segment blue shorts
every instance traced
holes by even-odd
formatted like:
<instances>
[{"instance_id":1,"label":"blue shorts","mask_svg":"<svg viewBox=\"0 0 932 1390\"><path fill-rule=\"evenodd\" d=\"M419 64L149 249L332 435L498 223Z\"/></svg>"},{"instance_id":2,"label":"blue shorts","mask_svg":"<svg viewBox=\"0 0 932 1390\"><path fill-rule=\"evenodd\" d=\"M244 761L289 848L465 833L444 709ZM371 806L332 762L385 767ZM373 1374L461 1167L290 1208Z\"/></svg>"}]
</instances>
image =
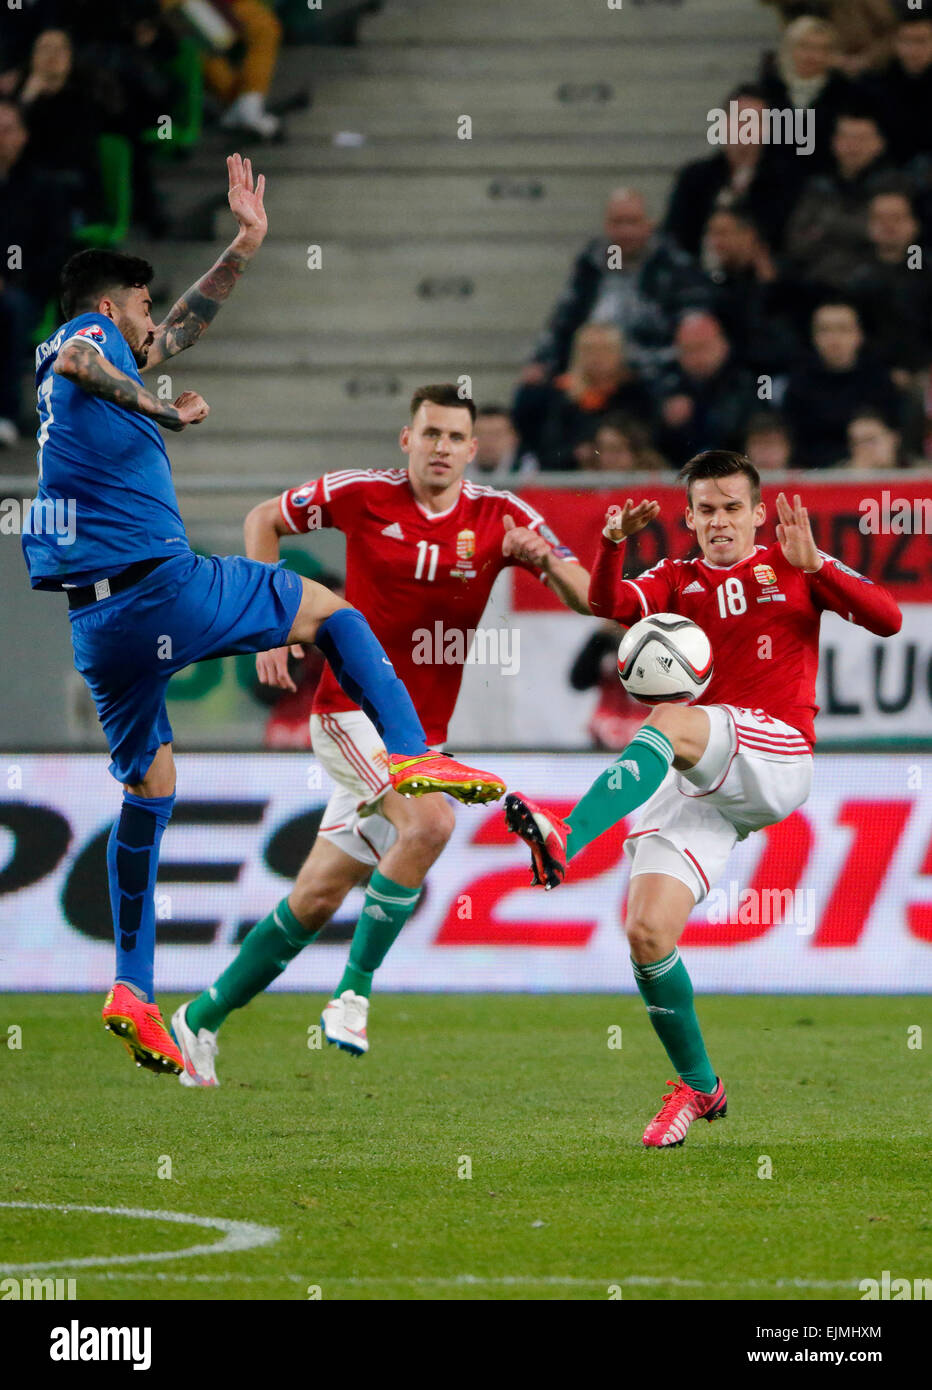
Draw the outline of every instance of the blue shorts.
<instances>
[{"instance_id":1,"label":"blue shorts","mask_svg":"<svg viewBox=\"0 0 932 1390\"><path fill-rule=\"evenodd\" d=\"M171 676L193 662L239 653L261 652L285 645L302 600L302 579L290 570L236 556L206 558L190 553L170 558L126 591L70 612L75 665L92 693L111 753L110 773L120 782L134 785L141 782L161 744L173 741L164 699Z\"/></svg>"}]
</instances>

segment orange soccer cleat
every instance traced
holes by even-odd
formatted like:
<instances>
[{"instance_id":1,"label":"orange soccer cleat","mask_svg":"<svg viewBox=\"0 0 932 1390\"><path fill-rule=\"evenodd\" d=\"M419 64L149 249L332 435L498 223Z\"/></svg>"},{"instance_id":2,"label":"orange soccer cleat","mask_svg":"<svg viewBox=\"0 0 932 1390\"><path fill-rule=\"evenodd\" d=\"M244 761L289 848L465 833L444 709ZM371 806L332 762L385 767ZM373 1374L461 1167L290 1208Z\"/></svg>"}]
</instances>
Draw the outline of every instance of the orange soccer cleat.
<instances>
[{"instance_id":1,"label":"orange soccer cleat","mask_svg":"<svg viewBox=\"0 0 932 1390\"><path fill-rule=\"evenodd\" d=\"M140 999L129 987L117 982L108 994L102 1012L105 1027L122 1040L127 1050L139 1066L164 1074L179 1074L185 1069L181 1053L166 1028L157 1005Z\"/></svg>"},{"instance_id":2,"label":"orange soccer cleat","mask_svg":"<svg viewBox=\"0 0 932 1390\"><path fill-rule=\"evenodd\" d=\"M418 755L388 754L389 774L393 788L404 796L417 797L432 792L445 792L466 804L480 804L496 800L505 792L505 784L492 774L465 766L442 754L430 750Z\"/></svg>"}]
</instances>

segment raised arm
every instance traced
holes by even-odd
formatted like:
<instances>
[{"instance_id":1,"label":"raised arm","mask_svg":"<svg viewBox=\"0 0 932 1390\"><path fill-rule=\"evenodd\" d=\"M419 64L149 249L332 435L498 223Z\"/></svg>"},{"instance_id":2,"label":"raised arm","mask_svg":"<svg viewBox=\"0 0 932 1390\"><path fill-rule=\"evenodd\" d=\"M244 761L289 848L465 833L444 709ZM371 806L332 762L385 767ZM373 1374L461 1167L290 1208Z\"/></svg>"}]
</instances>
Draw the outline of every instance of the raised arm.
<instances>
[{"instance_id":1,"label":"raised arm","mask_svg":"<svg viewBox=\"0 0 932 1390\"><path fill-rule=\"evenodd\" d=\"M613 619L629 626L641 618L646 610L643 596L633 583L623 581L625 542L628 537L643 529L659 514L659 503L644 501L635 504L629 498L620 509L616 504L608 509L589 585L588 597L592 614Z\"/></svg>"},{"instance_id":2,"label":"raised arm","mask_svg":"<svg viewBox=\"0 0 932 1390\"><path fill-rule=\"evenodd\" d=\"M503 520L505 531L502 550L504 556L533 565L543 573L546 583L566 607L579 613L588 615L590 611L588 600L589 574L575 559L563 559L541 534L529 527L517 526L511 515L504 515Z\"/></svg>"},{"instance_id":3,"label":"raised arm","mask_svg":"<svg viewBox=\"0 0 932 1390\"><path fill-rule=\"evenodd\" d=\"M803 506L799 495L795 493L792 506L784 494L780 493L777 499L778 524L776 528L777 539L788 562L808 575L812 595L818 607L832 611L878 636L887 637L899 632L902 624L902 612L889 591L842 565L838 560L819 551L812 535L807 509Z\"/></svg>"},{"instance_id":4,"label":"raised arm","mask_svg":"<svg viewBox=\"0 0 932 1390\"><path fill-rule=\"evenodd\" d=\"M52 369L87 393L131 411L145 415L170 430L180 431L188 424L198 423L208 415L210 409L200 396L190 391L182 392L173 404L160 400L110 362L89 343L75 339L65 345L58 354Z\"/></svg>"},{"instance_id":5,"label":"raised arm","mask_svg":"<svg viewBox=\"0 0 932 1390\"><path fill-rule=\"evenodd\" d=\"M163 322L157 326L144 370L148 370L189 347L200 337L231 293L249 261L263 243L267 230L267 219L263 203L265 183L263 174L254 182L251 161L236 154L227 158L229 181L228 199L239 229L235 239L211 269L176 302Z\"/></svg>"}]
</instances>

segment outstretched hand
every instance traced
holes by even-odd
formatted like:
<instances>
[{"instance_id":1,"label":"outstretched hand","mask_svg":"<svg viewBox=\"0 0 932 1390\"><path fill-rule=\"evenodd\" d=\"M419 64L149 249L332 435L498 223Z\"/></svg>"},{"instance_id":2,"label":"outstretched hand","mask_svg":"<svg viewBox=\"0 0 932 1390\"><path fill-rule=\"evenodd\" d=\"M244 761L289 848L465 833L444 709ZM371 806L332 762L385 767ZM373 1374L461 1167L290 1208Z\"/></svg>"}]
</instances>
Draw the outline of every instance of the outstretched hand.
<instances>
[{"instance_id":1,"label":"outstretched hand","mask_svg":"<svg viewBox=\"0 0 932 1390\"><path fill-rule=\"evenodd\" d=\"M616 503L607 510L603 535L614 541L619 541L632 535L643 529L660 514L660 503L645 500L635 504L628 498L620 509Z\"/></svg>"},{"instance_id":2,"label":"outstretched hand","mask_svg":"<svg viewBox=\"0 0 932 1390\"><path fill-rule=\"evenodd\" d=\"M544 570L548 570L552 554L551 546L536 532L525 526L517 526L511 515L504 515L503 522L505 532L502 545L502 555L531 563Z\"/></svg>"},{"instance_id":3,"label":"outstretched hand","mask_svg":"<svg viewBox=\"0 0 932 1390\"><path fill-rule=\"evenodd\" d=\"M808 572L814 572L821 568L822 561L813 537L807 510L802 504L800 494L794 494L793 505L791 505L782 491L776 501L778 520L776 535L784 556L790 565Z\"/></svg>"},{"instance_id":4,"label":"outstretched hand","mask_svg":"<svg viewBox=\"0 0 932 1390\"><path fill-rule=\"evenodd\" d=\"M261 174L255 182L251 162L248 157L243 159L238 153L227 157L229 180L228 198L231 210L239 225L238 240L243 251L253 252L262 244L268 229L267 217L264 205L265 177Z\"/></svg>"}]
</instances>

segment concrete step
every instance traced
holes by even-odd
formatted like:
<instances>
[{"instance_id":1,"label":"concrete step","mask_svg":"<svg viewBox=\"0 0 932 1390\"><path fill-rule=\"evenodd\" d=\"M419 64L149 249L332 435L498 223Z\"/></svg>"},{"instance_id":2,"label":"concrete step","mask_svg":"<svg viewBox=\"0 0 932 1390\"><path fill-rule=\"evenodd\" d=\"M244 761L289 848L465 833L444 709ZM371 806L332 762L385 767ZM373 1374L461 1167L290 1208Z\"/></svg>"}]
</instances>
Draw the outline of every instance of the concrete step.
<instances>
[{"instance_id":1,"label":"concrete step","mask_svg":"<svg viewBox=\"0 0 932 1390\"><path fill-rule=\"evenodd\" d=\"M682 40L691 35L707 42L737 34L770 42L779 30L774 14L753 0L625 0L610 9L607 0L522 0L505 5L498 0L472 0L466 7L457 0L392 0L381 12L364 18L359 31L363 44L392 43L523 42L529 46L561 39L615 42L627 39Z\"/></svg>"},{"instance_id":2,"label":"concrete step","mask_svg":"<svg viewBox=\"0 0 932 1390\"><path fill-rule=\"evenodd\" d=\"M244 502L246 510L257 501L256 491L265 497L328 471L351 468L381 468L401 466L404 457L397 445L397 434L406 419L401 403L391 430L378 429L362 434L351 428L340 434L318 429L268 437L265 433L242 430L230 435L221 429L214 435L188 430L172 438L169 449L176 485L185 516L195 497L191 484L215 478L219 489L208 494L215 511L229 517L232 513L226 502L226 493ZM350 427L355 422L348 416Z\"/></svg>"},{"instance_id":3,"label":"concrete step","mask_svg":"<svg viewBox=\"0 0 932 1390\"><path fill-rule=\"evenodd\" d=\"M467 332L476 340L497 332L510 333L513 339L538 329L565 279L584 238L567 238L565 243L485 245L462 241L396 244L388 247L348 246L325 240L321 245L321 269L307 269L307 243L267 242L203 340L203 346L213 352L213 342L236 337L248 354L258 333L268 338L292 334L292 345L301 342L301 361L327 362L327 330L361 342L374 335L384 342L401 333L406 344L413 344L421 332L437 336L444 330L451 345ZM207 270L223 246L187 248L172 268L171 298L178 297ZM166 315L168 305L159 305L158 320ZM409 346L404 346L402 360L409 359ZM202 359L201 344L194 351Z\"/></svg>"},{"instance_id":4,"label":"concrete step","mask_svg":"<svg viewBox=\"0 0 932 1390\"><path fill-rule=\"evenodd\" d=\"M250 370L260 363L263 369L316 371L322 368L356 371L396 371L424 382L432 378L436 363L449 355L451 334L433 329L418 333L393 331L377 334L281 333L274 337L251 334L223 334L219 322L190 353L175 360L186 374L204 370ZM488 367L516 373L528 352L528 333L492 332L485 328L466 333L457 326L455 337L457 350L467 362L481 361Z\"/></svg>"},{"instance_id":5,"label":"concrete step","mask_svg":"<svg viewBox=\"0 0 932 1390\"><path fill-rule=\"evenodd\" d=\"M354 428L364 419L367 430L384 430L386 439L391 439L406 421L409 399L415 388L424 383L424 377L405 370L345 369L281 372L258 370L246 373L228 368L191 367L172 384L199 391L211 408L211 418L198 428L209 434L212 420L228 431L243 429L275 435L276 431L312 433L319 429L337 432ZM430 380L459 382L470 373L476 401L507 399L514 382L514 372L445 358L432 366Z\"/></svg>"},{"instance_id":6,"label":"concrete step","mask_svg":"<svg viewBox=\"0 0 932 1390\"><path fill-rule=\"evenodd\" d=\"M639 37L610 40L538 37L533 44L512 40L495 43L369 42L357 48L317 47L308 61L301 59L277 79L283 92L306 81L332 75L378 76L402 74L447 74L459 79L483 76L510 80L547 75L560 81L586 83L601 81L622 82L636 75L665 79L698 78L725 84L726 91L735 84L735 74L754 70L759 60L761 42L738 31L718 38L713 44L698 46L692 34L665 39Z\"/></svg>"},{"instance_id":7,"label":"concrete step","mask_svg":"<svg viewBox=\"0 0 932 1390\"><path fill-rule=\"evenodd\" d=\"M585 236L587 229L600 227L606 195L613 185L628 182L642 191L653 214L661 216L669 195L670 174L641 167L619 165L614 179L607 180L605 171L500 174L470 170L461 173L407 174L402 178L390 172L347 174L279 175L268 195L269 222L276 238L320 245L352 234L353 240L416 239L439 243L443 238L472 237L525 240L529 243L552 236ZM225 207L213 218L214 236L228 236L230 213Z\"/></svg>"},{"instance_id":8,"label":"concrete step","mask_svg":"<svg viewBox=\"0 0 932 1390\"><path fill-rule=\"evenodd\" d=\"M654 132L588 131L582 140L579 135L543 134L526 130L498 136L475 122L471 139L459 139L448 121L431 134L400 135L373 128L373 121L365 116L365 130L321 119L299 134L292 129L290 142L257 151L253 157L256 169L264 173L270 186L281 174L304 174L308 179L319 173L346 174L368 171L430 172L475 171L524 173L563 170L602 171L609 185L616 183L619 167L664 171L671 179L685 161L711 154L704 127L683 132L676 139ZM198 193L222 183L227 142L218 135L207 135L191 160L178 170L172 184L196 185Z\"/></svg>"}]
</instances>

